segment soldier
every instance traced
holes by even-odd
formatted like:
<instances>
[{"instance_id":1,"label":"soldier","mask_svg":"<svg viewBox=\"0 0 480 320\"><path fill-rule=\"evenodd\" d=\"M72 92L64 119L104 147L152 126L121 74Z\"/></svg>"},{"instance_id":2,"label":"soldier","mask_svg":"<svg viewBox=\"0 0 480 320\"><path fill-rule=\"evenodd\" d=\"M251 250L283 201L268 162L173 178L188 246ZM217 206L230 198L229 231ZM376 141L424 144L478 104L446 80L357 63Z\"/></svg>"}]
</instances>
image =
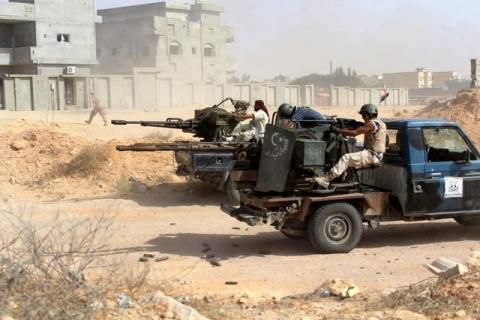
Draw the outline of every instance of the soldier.
<instances>
[{"instance_id":1,"label":"soldier","mask_svg":"<svg viewBox=\"0 0 480 320\"><path fill-rule=\"evenodd\" d=\"M104 107L103 108L94 94L95 93L91 93L91 100L92 110L88 121L87 119L85 122L90 125L93 119L96 115L98 113L101 117L104 122L104 126L105 126L109 125L107 124L106 115Z\"/></svg>"},{"instance_id":2,"label":"soldier","mask_svg":"<svg viewBox=\"0 0 480 320\"><path fill-rule=\"evenodd\" d=\"M376 106L371 104L367 104L361 107L360 113L364 121L362 126L354 130L347 130L333 127L334 131L345 136L354 137L363 134L365 135L364 144L364 150L360 152L345 154L330 171L323 177L319 177L315 178L316 183L323 188L328 188L331 182L336 178L340 176L349 168L354 168L359 169L380 164L383 158L383 154L386 149L386 127L385 123L378 119L378 110Z\"/></svg>"},{"instance_id":3,"label":"soldier","mask_svg":"<svg viewBox=\"0 0 480 320\"><path fill-rule=\"evenodd\" d=\"M296 107L289 104L285 103L279 106L277 113L280 119L284 119L288 120L292 122L296 125L297 124L303 128L310 128L315 126L319 124L317 121L326 119L326 117L320 113L310 108L306 107Z\"/></svg>"},{"instance_id":4,"label":"soldier","mask_svg":"<svg viewBox=\"0 0 480 320\"><path fill-rule=\"evenodd\" d=\"M265 130L266 125L269 121L269 113L267 109L263 100L256 100L254 107L254 114L243 114L236 116L240 120L246 120L251 119L249 129L240 133L238 139L242 141L250 141L254 138L258 141L263 141Z\"/></svg>"}]
</instances>

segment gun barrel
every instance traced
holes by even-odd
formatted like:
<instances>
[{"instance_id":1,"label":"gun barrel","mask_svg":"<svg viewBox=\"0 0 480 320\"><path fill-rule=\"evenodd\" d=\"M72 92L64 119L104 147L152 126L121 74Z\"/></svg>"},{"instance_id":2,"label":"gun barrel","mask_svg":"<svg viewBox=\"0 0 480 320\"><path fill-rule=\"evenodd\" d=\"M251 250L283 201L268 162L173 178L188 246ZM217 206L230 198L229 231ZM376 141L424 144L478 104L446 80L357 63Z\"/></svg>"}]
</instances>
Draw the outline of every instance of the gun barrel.
<instances>
[{"instance_id":1,"label":"gun barrel","mask_svg":"<svg viewBox=\"0 0 480 320\"><path fill-rule=\"evenodd\" d=\"M151 144L140 143L131 145L119 145L115 147L119 151L149 152L162 151L208 151L212 152L227 151L232 151L236 150L239 146L222 144L208 143L197 142L195 143L182 143L173 143Z\"/></svg>"},{"instance_id":2,"label":"gun barrel","mask_svg":"<svg viewBox=\"0 0 480 320\"><path fill-rule=\"evenodd\" d=\"M193 129L197 126L197 122L194 120L184 120L176 118L170 118L165 121L135 121L117 120L113 120L110 122L114 125L139 125L147 127L172 128L170 129Z\"/></svg>"}]
</instances>

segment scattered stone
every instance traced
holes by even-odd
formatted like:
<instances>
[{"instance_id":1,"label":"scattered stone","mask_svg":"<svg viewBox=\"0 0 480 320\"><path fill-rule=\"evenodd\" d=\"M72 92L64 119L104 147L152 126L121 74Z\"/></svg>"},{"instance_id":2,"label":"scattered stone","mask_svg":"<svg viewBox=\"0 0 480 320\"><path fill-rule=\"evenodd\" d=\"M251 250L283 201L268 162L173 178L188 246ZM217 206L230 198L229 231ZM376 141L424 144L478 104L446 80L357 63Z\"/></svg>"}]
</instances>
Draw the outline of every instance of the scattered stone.
<instances>
[{"instance_id":1,"label":"scattered stone","mask_svg":"<svg viewBox=\"0 0 480 320\"><path fill-rule=\"evenodd\" d=\"M332 296L336 296L342 298L350 298L360 293L360 290L354 283L339 279L336 278L323 283L319 290L328 290Z\"/></svg>"},{"instance_id":2,"label":"scattered stone","mask_svg":"<svg viewBox=\"0 0 480 320\"><path fill-rule=\"evenodd\" d=\"M170 223L170 226L175 226L177 224L175 223Z\"/></svg>"},{"instance_id":3,"label":"scattered stone","mask_svg":"<svg viewBox=\"0 0 480 320\"><path fill-rule=\"evenodd\" d=\"M238 285L238 282L236 281L227 281L226 280L225 285Z\"/></svg>"},{"instance_id":4,"label":"scattered stone","mask_svg":"<svg viewBox=\"0 0 480 320\"><path fill-rule=\"evenodd\" d=\"M314 295L323 298L330 297L331 295L331 293L329 289L323 288L318 288L318 289L314 291Z\"/></svg>"},{"instance_id":5,"label":"scattered stone","mask_svg":"<svg viewBox=\"0 0 480 320\"><path fill-rule=\"evenodd\" d=\"M464 319L465 318L467 314L465 310L462 309L458 311L455 314L455 316L458 318Z\"/></svg>"},{"instance_id":6,"label":"scattered stone","mask_svg":"<svg viewBox=\"0 0 480 320\"><path fill-rule=\"evenodd\" d=\"M207 260L212 266L216 267L220 267L221 265L222 264L218 261L214 259L207 259Z\"/></svg>"},{"instance_id":7,"label":"scattered stone","mask_svg":"<svg viewBox=\"0 0 480 320\"><path fill-rule=\"evenodd\" d=\"M15 178L14 177L10 177L9 182L11 184L15 185L17 182Z\"/></svg>"},{"instance_id":8,"label":"scattered stone","mask_svg":"<svg viewBox=\"0 0 480 320\"><path fill-rule=\"evenodd\" d=\"M439 258L434 261L429 265L425 265L426 268L433 273L438 276L445 279L455 276L464 274L468 272L468 267L461 263L445 258Z\"/></svg>"},{"instance_id":9,"label":"scattered stone","mask_svg":"<svg viewBox=\"0 0 480 320\"><path fill-rule=\"evenodd\" d=\"M476 267L480 267L480 251L474 251L470 254L469 259L470 266L471 265Z\"/></svg>"},{"instance_id":10,"label":"scattered stone","mask_svg":"<svg viewBox=\"0 0 480 320\"><path fill-rule=\"evenodd\" d=\"M31 141L33 142L38 140L37 136L34 132L30 131L26 133L25 133L23 137L23 139L27 141Z\"/></svg>"},{"instance_id":11,"label":"scattered stone","mask_svg":"<svg viewBox=\"0 0 480 320\"><path fill-rule=\"evenodd\" d=\"M171 297L165 296L162 292L158 291L153 294L148 302L155 304L164 306L166 310L165 314L172 315L171 319L172 318L179 320L209 320L200 314L192 308L183 304L176 300Z\"/></svg>"},{"instance_id":12,"label":"scattered stone","mask_svg":"<svg viewBox=\"0 0 480 320\"><path fill-rule=\"evenodd\" d=\"M153 258L156 257L152 254L144 254L143 257L148 258Z\"/></svg>"},{"instance_id":13,"label":"scattered stone","mask_svg":"<svg viewBox=\"0 0 480 320\"><path fill-rule=\"evenodd\" d=\"M169 257L165 256L164 257L160 257L155 259L155 262L160 262L164 261L169 260Z\"/></svg>"},{"instance_id":14,"label":"scattered stone","mask_svg":"<svg viewBox=\"0 0 480 320\"><path fill-rule=\"evenodd\" d=\"M139 257L139 262L144 262L144 263L149 261L149 259L145 257L141 257L140 259Z\"/></svg>"},{"instance_id":15,"label":"scattered stone","mask_svg":"<svg viewBox=\"0 0 480 320\"><path fill-rule=\"evenodd\" d=\"M27 148L28 147L28 143L24 140L14 140L10 145L11 149L15 151L19 151Z\"/></svg>"},{"instance_id":16,"label":"scattered stone","mask_svg":"<svg viewBox=\"0 0 480 320\"><path fill-rule=\"evenodd\" d=\"M115 297L117 301L118 306L122 308L132 308L135 306L133 302L130 298L130 297L123 293L119 294L118 293Z\"/></svg>"}]
</instances>

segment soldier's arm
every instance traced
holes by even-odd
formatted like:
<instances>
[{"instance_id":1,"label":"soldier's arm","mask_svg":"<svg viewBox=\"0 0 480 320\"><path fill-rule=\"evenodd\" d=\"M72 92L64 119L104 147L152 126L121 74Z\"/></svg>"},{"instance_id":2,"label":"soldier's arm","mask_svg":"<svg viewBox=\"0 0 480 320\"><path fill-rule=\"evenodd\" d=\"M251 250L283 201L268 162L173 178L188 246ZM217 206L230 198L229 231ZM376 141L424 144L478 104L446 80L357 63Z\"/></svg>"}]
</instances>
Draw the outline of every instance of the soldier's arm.
<instances>
[{"instance_id":1,"label":"soldier's arm","mask_svg":"<svg viewBox=\"0 0 480 320\"><path fill-rule=\"evenodd\" d=\"M372 131L376 129L375 128L374 124L370 121L360 127L354 130L349 130L337 128L335 130L336 132L341 134L345 136L355 137L359 135L367 133Z\"/></svg>"}]
</instances>

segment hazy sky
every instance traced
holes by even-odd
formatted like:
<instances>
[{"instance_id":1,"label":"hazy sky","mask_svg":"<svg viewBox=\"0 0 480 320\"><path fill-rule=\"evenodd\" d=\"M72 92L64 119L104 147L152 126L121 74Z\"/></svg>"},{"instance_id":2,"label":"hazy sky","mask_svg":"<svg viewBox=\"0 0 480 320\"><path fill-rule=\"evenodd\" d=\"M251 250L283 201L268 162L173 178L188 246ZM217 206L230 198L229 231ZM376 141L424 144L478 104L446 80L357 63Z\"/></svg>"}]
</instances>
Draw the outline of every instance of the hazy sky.
<instances>
[{"instance_id":1,"label":"hazy sky","mask_svg":"<svg viewBox=\"0 0 480 320\"><path fill-rule=\"evenodd\" d=\"M221 4L226 8L222 18L223 23L235 27L235 42L229 46L229 50L236 58L238 74L246 73L251 74L253 79L260 80L282 74L293 77L315 72L324 73L329 72L329 64L332 59L334 66L351 66L359 72L368 74L401 71L410 71L421 66L437 71L446 70L458 71L469 78L470 58L480 56L480 1L476 0L213 0L212 2ZM159 1L133 0L96 0L98 8L122 6Z\"/></svg>"}]
</instances>

